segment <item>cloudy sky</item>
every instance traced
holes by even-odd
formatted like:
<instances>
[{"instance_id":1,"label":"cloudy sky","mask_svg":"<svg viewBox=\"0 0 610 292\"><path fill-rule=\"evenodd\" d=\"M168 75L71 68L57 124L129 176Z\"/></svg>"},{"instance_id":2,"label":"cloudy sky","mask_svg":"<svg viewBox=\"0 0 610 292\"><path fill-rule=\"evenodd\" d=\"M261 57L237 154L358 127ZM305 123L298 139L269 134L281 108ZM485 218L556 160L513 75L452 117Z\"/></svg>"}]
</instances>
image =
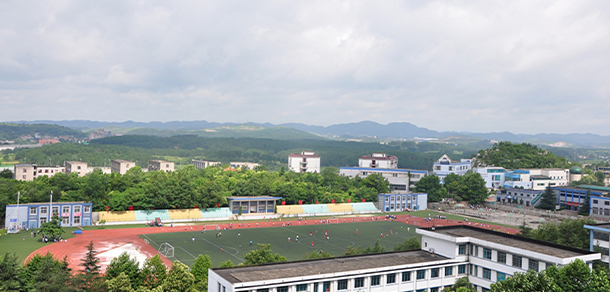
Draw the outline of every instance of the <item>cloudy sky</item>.
<instances>
[{"instance_id":1,"label":"cloudy sky","mask_svg":"<svg viewBox=\"0 0 610 292\"><path fill-rule=\"evenodd\" d=\"M218 122L297 122L314 125L325 125L369 120L381 123L406 122L440 131L510 131L516 133L558 133L587 132L610 135L610 1L297 1L17 1L0 1L0 120L55 120L144 121L203 120Z\"/></svg>"}]
</instances>

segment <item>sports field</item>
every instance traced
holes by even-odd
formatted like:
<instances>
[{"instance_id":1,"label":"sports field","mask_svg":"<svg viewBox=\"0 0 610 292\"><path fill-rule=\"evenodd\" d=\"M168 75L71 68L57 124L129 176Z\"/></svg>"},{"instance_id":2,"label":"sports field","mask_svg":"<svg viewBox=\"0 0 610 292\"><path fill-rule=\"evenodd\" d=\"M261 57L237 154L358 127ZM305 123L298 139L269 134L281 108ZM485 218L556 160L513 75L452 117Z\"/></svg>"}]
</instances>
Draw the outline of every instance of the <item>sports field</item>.
<instances>
[{"instance_id":1,"label":"sports field","mask_svg":"<svg viewBox=\"0 0 610 292\"><path fill-rule=\"evenodd\" d=\"M249 251L256 248L258 243L271 244L272 251L286 257L288 261L301 259L306 253L322 250L336 256L343 254L349 246L365 248L374 245L377 240L390 251L399 243L412 236L416 236L415 227L401 222L383 221L376 221L372 222L363 222L332 224L319 224L299 225L297 221L288 226L282 227L276 222L274 227L267 227L261 226L257 228L252 224L251 228L221 230L221 237L216 237L218 232L207 226L204 234L200 225L196 231L188 232L161 233L139 235L157 250L161 244L166 242L174 247L174 258L168 257L171 261L178 260L190 266L199 254L208 254L214 266L218 266L223 261L230 260L236 265L244 261L243 257ZM329 239L324 236L327 230ZM299 241L295 240L298 234ZM314 236L309 236L311 231ZM291 241L287 242L289 236Z\"/></svg>"}]
</instances>

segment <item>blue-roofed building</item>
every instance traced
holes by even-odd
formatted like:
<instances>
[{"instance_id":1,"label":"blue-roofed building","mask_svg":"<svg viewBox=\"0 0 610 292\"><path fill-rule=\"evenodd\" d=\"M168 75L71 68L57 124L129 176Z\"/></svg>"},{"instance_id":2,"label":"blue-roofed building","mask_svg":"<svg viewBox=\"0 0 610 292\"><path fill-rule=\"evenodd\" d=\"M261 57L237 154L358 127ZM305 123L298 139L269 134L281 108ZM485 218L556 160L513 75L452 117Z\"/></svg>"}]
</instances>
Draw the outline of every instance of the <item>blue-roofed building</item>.
<instances>
[{"instance_id":1,"label":"blue-roofed building","mask_svg":"<svg viewBox=\"0 0 610 292\"><path fill-rule=\"evenodd\" d=\"M46 202L44 203L12 204L6 206L5 224L5 228L12 228L16 227L23 228L39 228L44 223L48 222L51 218L51 214L58 214L62 221L60 225L64 227L77 226L87 226L91 225L92 219L92 203L80 202Z\"/></svg>"},{"instance_id":2,"label":"blue-roofed building","mask_svg":"<svg viewBox=\"0 0 610 292\"><path fill-rule=\"evenodd\" d=\"M472 169L472 159L462 159L459 161L452 161L446 153L442 157L437 160L433 165L433 171L434 175L438 176L442 184L446 176L452 173L458 175L465 175L467 171Z\"/></svg>"},{"instance_id":3,"label":"blue-roofed building","mask_svg":"<svg viewBox=\"0 0 610 292\"><path fill-rule=\"evenodd\" d=\"M379 174L386 178L390 184L390 188L391 192L407 192L414 187L415 183L428 174L428 171L424 170L407 169L391 168L393 169L381 168L359 167L340 167L340 175L352 178L358 176L362 178L365 178L373 174Z\"/></svg>"},{"instance_id":4,"label":"blue-roofed building","mask_svg":"<svg viewBox=\"0 0 610 292\"><path fill-rule=\"evenodd\" d=\"M378 198L377 207L381 210L386 212L390 212L406 210L427 210L427 193L391 193L383 194L379 193Z\"/></svg>"}]
</instances>

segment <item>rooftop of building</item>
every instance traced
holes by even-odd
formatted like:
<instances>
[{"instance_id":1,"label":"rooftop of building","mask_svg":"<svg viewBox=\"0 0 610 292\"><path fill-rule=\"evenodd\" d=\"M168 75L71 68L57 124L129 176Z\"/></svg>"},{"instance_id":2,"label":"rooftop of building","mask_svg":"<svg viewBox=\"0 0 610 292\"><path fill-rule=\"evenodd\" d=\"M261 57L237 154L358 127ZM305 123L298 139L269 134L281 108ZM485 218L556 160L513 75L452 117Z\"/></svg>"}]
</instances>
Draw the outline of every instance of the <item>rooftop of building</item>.
<instances>
[{"instance_id":1,"label":"rooftop of building","mask_svg":"<svg viewBox=\"0 0 610 292\"><path fill-rule=\"evenodd\" d=\"M300 157L315 158L319 158L320 156L316 154L306 154L296 153L293 153L289 154L289 157Z\"/></svg>"},{"instance_id":2,"label":"rooftop of building","mask_svg":"<svg viewBox=\"0 0 610 292\"><path fill-rule=\"evenodd\" d=\"M528 193L539 193L542 191L538 190L530 190L526 189L510 188L506 188L507 191L512 191Z\"/></svg>"},{"instance_id":3,"label":"rooftop of building","mask_svg":"<svg viewBox=\"0 0 610 292\"><path fill-rule=\"evenodd\" d=\"M278 200L283 198L281 197L263 196L233 196L229 197L226 197L227 200L248 200L252 201L257 200Z\"/></svg>"},{"instance_id":4,"label":"rooftop of building","mask_svg":"<svg viewBox=\"0 0 610 292\"><path fill-rule=\"evenodd\" d=\"M158 163L173 163L173 162L162 160L149 160L149 163L153 162Z\"/></svg>"},{"instance_id":5,"label":"rooftop of building","mask_svg":"<svg viewBox=\"0 0 610 292\"><path fill-rule=\"evenodd\" d=\"M18 164L14 164L15 167L34 167L38 165L34 164L20 163L19 163Z\"/></svg>"},{"instance_id":6,"label":"rooftop of building","mask_svg":"<svg viewBox=\"0 0 610 292\"><path fill-rule=\"evenodd\" d=\"M591 190L593 193L598 192L596 193L602 192L606 193L610 191L610 190L610 188L599 187L593 188L589 188L579 187L561 186L554 186L556 187L552 187L552 189L561 189L572 190L576 190L584 192ZM602 188L602 190L601 190L596 188ZM603 190L604 189L609 189L609 190Z\"/></svg>"},{"instance_id":7,"label":"rooftop of building","mask_svg":"<svg viewBox=\"0 0 610 292\"><path fill-rule=\"evenodd\" d=\"M595 190L603 191L607 191L610 192L610 187L595 186L591 185L579 185L579 188Z\"/></svg>"},{"instance_id":8,"label":"rooftop of building","mask_svg":"<svg viewBox=\"0 0 610 292\"><path fill-rule=\"evenodd\" d=\"M355 271L367 269L384 268L392 266L405 265L444 260L448 258L421 250L414 250L414 251L382 253L329 258L281 263L266 264L257 266L213 269L218 275L231 283L262 281L294 277L297 276L311 276L315 275Z\"/></svg>"},{"instance_id":9,"label":"rooftop of building","mask_svg":"<svg viewBox=\"0 0 610 292\"><path fill-rule=\"evenodd\" d=\"M112 160L111 161L111 162L126 163L134 163L136 162L130 161L119 159L114 159Z\"/></svg>"},{"instance_id":10,"label":"rooftop of building","mask_svg":"<svg viewBox=\"0 0 610 292\"><path fill-rule=\"evenodd\" d=\"M87 164L87 162L79 161L65 161L65 163L76 164Z\"/></svg>"},{"instance_id":11,"label":"rooftop of building","mask_svg":"<svg viewBox=\"0 0 610 292\"><path fill-rule=\"evenodd\" d=\"M561 258L567 258L595 253L593 252L556 244L524 237L483 229L465 225L437 227L433 230L430 228L425 228L426 230L455 237L470 237L489 242L527 250L530 251Z\"/></svg>"},{"instance_id":12,"label":"rooftop of building","mask_svg":"<svg viewBox=\"0 0 610 292\"><path fill-rule=\"evenodd\" d=\"M370 171L381 172L400 172L409 173L407 172L416 173L428 173L428 171L426 170L406 169L402 169L398 168L394 169L380 168L376 168L356 167L340 167L340 171L342 169Z\"/></svg>"},{"instance_id":13,"label":"rooftop of building","mask_svg":"<svg viewBox=\"0 0 610 292\"><path fill-rule=\"evenodd\" d=\"M200 159L192 159L192 161L205 162L209 162L220 163L219 161L215 161Z\"/></svg>"},{"instance_id":14,"label":"rooftop of building","mask_svg":"<svg viewBox=\"0 0 610 292\"><path fill-rule=\"evenodd\" d=\"M73 201L71 202L52 202L52 203L53 206L57 205L74 204L93 204L89 202L79 201ZM19 206L38 205L49 205L49 202L36 202L34 203L23 203L19 204ZM8 204L5 206L17 206L17 204Z\"/></svg>"},{"instance_id":15,"label":"rooftop of building","mask_svg":"<svg viewBox=\"0 0 610 292\"><path fill-rule=\"evenodd\" d=\"M549 176L541 175L531 175L530 178L536 180L550 180L550 177Z\"/></svg>"},{"instance_id":16,"label":"rooftop of building","mask_svg":"<svg viewBox=\"0 0 610 292\"><path fill-rule=\"evenodd\" d=\"M365 156L360 156L360 159L373 160L393 160L398 159L397 156L381 156L363 155Z\"/></svg>"}]
</instances>

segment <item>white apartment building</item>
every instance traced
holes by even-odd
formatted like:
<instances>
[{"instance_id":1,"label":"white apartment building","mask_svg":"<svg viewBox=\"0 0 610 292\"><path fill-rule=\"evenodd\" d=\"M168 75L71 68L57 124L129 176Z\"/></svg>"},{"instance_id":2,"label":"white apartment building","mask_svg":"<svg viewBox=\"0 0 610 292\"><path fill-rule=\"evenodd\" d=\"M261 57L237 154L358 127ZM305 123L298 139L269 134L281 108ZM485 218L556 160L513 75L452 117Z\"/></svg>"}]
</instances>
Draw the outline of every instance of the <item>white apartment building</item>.
<instances>
[{"instance_id":1,"label":"white apartment building","mask_svg":"<svg viewBox=\"0 0 610 292\"><path fill-rule=\"evenodd\" d=\"M243 167L245 167L250 170L252 170L256 167L261 165L257 163L245 162L230 162L230 167L235 169L239 169Z\"/></svg>"},{"instance_id":2,"label":"white apartment building","mask_svg":"<svg viewBox=\"0 0 610 292\"><path fill-rule=\"evenodd\" d=\"M601 258L600 253L591 252L469 226L452 226L416 230L422 237L422 250L351 256L281 263L275 263L249 267L217 268L209 270L208 291L215 292L294 292L307 291L311 292L362 291L374 292L391 291L415 291L438 292L447 287L451 287L458 278L467 276L477 291L487 291L491 284L511 276L516 272L524 272L530 269L540 271L551 265L564 266L579 258L591 267L593 261Z\"/></svg>"},{"instance_id":3,"label":"white apartment building","mask_svg":"<svg viewBox=\"0 0 610 292\"><path fill-rule=\"evenodd\" d=\"M462 159L459 161L452 161L447 154L442 155L433 165L433 174L439 177L441 183L444 183L444 178L449 174L465 175L467 171L472 169L472 159Z\"/></svg>"},{"instance_id":4,"label":"white apartment building","mask_svg":"<svg viewBox=\"0 0 610 292\"><path fill-rule=\"evenodd\" d=\"M197 170L201 169L205 169L205 168L218 165L221 165L221 162L216 161L202 160L196 159L192 159L192 163Z\"/></svg>"},{"instance_id":5,"label":"white apartment building","mask_svg":"<svg viewBox=\"0 0 610 292\"><path fill-rule=\"evenodd\" d=\"M81 177L88 173L88 166L86 162L78 161L64 161L65 169L66 174L69 174L73 172L77 173L79 177Z\"/></svg>"},{"instance_id":6,"label":"white apartment building","mask_svg":"<svg viewBox=\"0 0 610 292\"><path fill-rule=\"evenodd\" d=\"M124 160L111 160L111 172L114 173L118 173L122 175L123 175L131 168L136 166L135 162Z\"/></svg>"},{"instance_id":7,"label":"white apartment building","mask_svg":"<svg viewBox=\"0 0 610 292\"><path fill-rule=\"evenodd\" d=\"M303 151L299 154L293 153L289 155L288 160L288 167L290 171L299 172L303 173L306 172L316 173L320 173L320 156L315 154L313 151Z\"/></svg>"},{"instance_id":8,"label":"white apartment building","mask_svg":"<svg viewBox=\"0 0 610 292\"><path fill-rule=\"evenodd\" d=\"M511 188L522 187L526 189L543 190L548 186L554 187L565 186L569 185L570 170L566 169L550 168L545 169L517 169L509 171L505 174L505 180L504 187Z\"/></svg>"},{"instance_id":9,"label":"white apartment building","mask_svg":"<svg viewBox=\"0 0 610 292\"><path fill-rule=\"evenodd\" d=\"M15 180L28 181L32 181L38 177L45 176L52 176L58 173L64 173L66 168L59 166L38 166L35 164L15 164L13 173Z\"/></svg>"},{"instance_id":10,"label":"white apartment building","mask_svg":"<svg viewBox=\"0 0 610 292\"><path fill-rule=\"evenodd\" d=\"M486 188L493 189L498 188L504 186L506 170L502 167L480 167L478 168L473 168L473 172L479 173L486 183Z\"/></svg>"},{"instance_id":11,"label":"white apartment building","mask_svg":"<svg viewBox=\"0 0 610 292\"><path fill-rule=\"evenodd\" d=\"M156 171L160 170L166 172L174 171L174 162L172 162L161 160L149 160L148 163L148 171Z\"/></svg>"},{"instance_id":12,"label":"white apartment building","mask_svg":"<svg viewBox=\"0 0 610 292\"><path fill-rule=\"evenodd\" d=\"M386 178L390 184L390 188L391 192L407 192L414 187L415 183L428 174L428 171L411 169L388 169L374 168L352 167L340 167L340 175L352 178L358 176L362 178L365 178L373 174L379 174Z\"/></svg>"},{"instance_id":13,"label":"white apartment building","mask_svg":"<svg viewBox=\"0 0 610 292\"><path fill-rule=\"evenodd\" d=\"M374 153L369 156L361 156L358 163L359 167L366 168L372 168L393 169L398 169L398 158L395 156L387 156L386 153Z\"/></svg>"}]
</instances>

